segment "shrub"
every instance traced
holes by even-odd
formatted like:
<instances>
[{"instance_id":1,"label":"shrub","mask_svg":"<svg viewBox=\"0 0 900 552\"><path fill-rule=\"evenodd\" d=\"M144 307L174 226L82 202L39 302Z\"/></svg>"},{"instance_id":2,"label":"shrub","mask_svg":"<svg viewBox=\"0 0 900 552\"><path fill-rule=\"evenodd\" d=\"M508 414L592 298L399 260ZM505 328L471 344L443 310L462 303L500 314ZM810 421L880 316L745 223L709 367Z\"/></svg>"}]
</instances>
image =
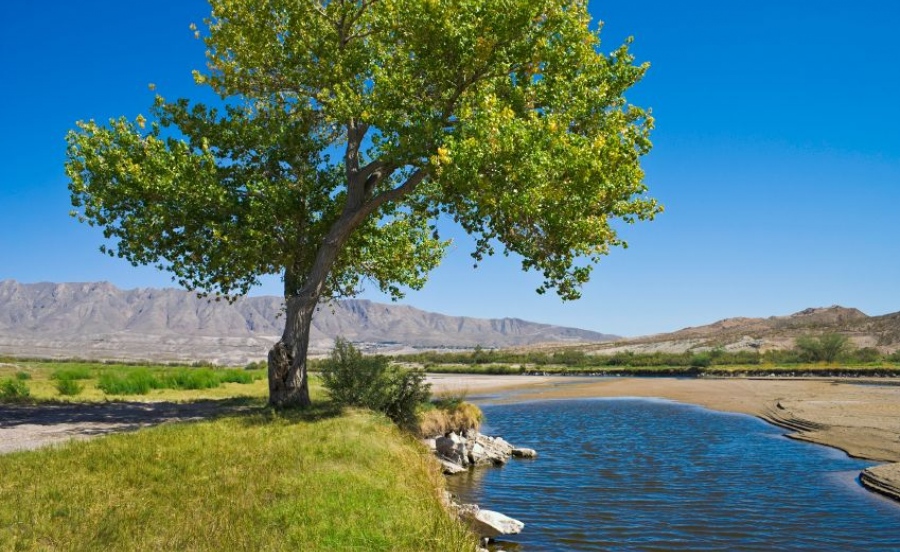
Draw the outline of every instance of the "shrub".
<instances>
[{"instance_id":1,"label":"shrub","mask_svg":"<svg viewBox=\"0 0 900 552\"><path fill-rule=\"evenodd\" d=\"M695 367L710 367L713 361L712 356L708 353L698 353L691 356L690 366Z\"/></svg>"},{"instance_id":2,"label":"shrub","mask_svg":"<svg viewBox=\"0 0 900 552\"><path fill-rule=\"evenodd\" d=\"M411 430L415 428L418 422L416 412L420 404L427 402L430 396L430 386L424 382L426 374L421 370L407 370L390 363L388 359L381 356L365 357L348 341L338 337L330 358L320 364L321 375L323 384L335 402L342 405L359 406L382 412L398 425Z\"/></svg>"},{"instance_id":3,"label":"shrub","mask_svg":"<svg viewBox=\"0 0 900 552\"><path fill-rule=\"evenodd\" d=\"M816 338L805 336L797 338L795 342L796 346L804 360L812 362L824 361L825 362L832 362L843 352L850 348L850 343L849 338L843 335L835 333L831 333L822 335Z\"/></svg>"},{"instance_id":4,"label":"shrub","mask_svg":"<svg viewBox=\"0 0 900 552\"><path fill-rule=\"evenodd\" d=\"M15 378L19 380L29 380L33 377L32 376L29 372L21 371L20 371L15 374Z\"/></svg>"},{"instance_id":5,"label":"shrub","mask_svg":"<svg viewBox=\"0 0 900 552\"><path fill-rule=\"evenodd\" d=\"M105 372L100 375L97 385L105 394L126 395L135 394L140 395L147 394L151 388L158 387L158 383L149 370L140 368L121 372Z\"/></svg>"},{"instance_id":6,"label":"shrub","mask_svg":"<svg viewBox=\"0 0 900 552\"><path fill-rule=\"evenodd\" d=\"M90 379L92 376L92 372L90 368L86 366L79 366L75 367L68 367L55 370L51 376L51 379L58 380L81 380Z\"/></svg>"},{"instance_id":7,"label":"shrub","mask_svg":"<svg viewBox=\"0 0 900 552\"><path fill-rule=\"evenodd\" d=\"M478 429L483 419L483 413L479 407L461 399L453 398L447 399L443 398L432 402L423 408L419 414L418 434L423 437L434 437L452 432L461 433L471 429Z\"/></svg>"},{"instance_id":8,"label":"shrub","mask_svg":"<svg viewBox=\"0 0 900 552\"><path fill-rule=\"evenodd\" d=\"M208 368L185 368L177 370L168 371L162 374L157 377L159 388L189 390L208 389L218 387L221 383L217 374L212 370Z\"/></svg>"},{"instance_id":9,"label":"shrub","mask_svg":"<svg viewBox=\"0 0 900 552\"><path fill-rule=\"evenodd\" d=\"M259 378L259 374L255 374L244 370L232 369L221 371L217 374L221 383L228 383L249 384L254 382Z\"/></svg>"},{"instance_id":10,"label":"shrub","mask_svg":"<svg viewBox=\"0 0 900 552\"><path fill-rule=\"evenodd\" d=\"M83 391L84 387L78 380L65 378L63 379L57 379L56 383L56 387L60 395L69 396L74 396L78 395Z\"/></svg>"},{"instance_id":11,"label":"shrub","mask_svg":"<svg viewBox=\"0 0 900 552\"><path fill-rule=\"evenodd\" d=\"M27 399L30 395L30 389L24 380L9 378L0 382L0 400L9 401L18 401Z\"/></svg>"}]
</instances>

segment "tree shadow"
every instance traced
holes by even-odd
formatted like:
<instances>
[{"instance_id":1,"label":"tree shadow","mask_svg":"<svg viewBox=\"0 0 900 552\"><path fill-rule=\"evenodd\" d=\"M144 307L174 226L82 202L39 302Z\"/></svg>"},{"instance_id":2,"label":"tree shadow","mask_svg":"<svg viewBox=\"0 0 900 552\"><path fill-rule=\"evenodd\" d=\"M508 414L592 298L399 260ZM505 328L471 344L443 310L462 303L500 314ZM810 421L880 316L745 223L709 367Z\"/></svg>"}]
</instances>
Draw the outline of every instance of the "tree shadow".
<instances>
[{"instance_id":1,"label":"tree shadow","mask_svg":"<svg viewBox=\"0 0 900 552\"><path fill-rule=\"evenodd\" d=\"M16 403L10 404L0 403L0 428L10 428L23 425L96 424L128 424L155 425L172 421L200 420L262 409L259 399L245 398L231 398L219 400L209 399L186 402L151 402L119 401L99 403Z\"/></svg>"},{"instance_id":2,"label":"tree shadow","mask_svg":"<svg viewBox=\"0 0 900 552\"><path fill-rule=\"evenodd\" d=\"M263 425L277 421L285 421L289 423L313 423L338 417L343 414L343 408L339 405L332 401L313 402L309 407L294 407L278 408L270 406L261 407L252 411L248 410L239 414L240 422L249 426L256 426Z\"/></svg>"}]
</instances>

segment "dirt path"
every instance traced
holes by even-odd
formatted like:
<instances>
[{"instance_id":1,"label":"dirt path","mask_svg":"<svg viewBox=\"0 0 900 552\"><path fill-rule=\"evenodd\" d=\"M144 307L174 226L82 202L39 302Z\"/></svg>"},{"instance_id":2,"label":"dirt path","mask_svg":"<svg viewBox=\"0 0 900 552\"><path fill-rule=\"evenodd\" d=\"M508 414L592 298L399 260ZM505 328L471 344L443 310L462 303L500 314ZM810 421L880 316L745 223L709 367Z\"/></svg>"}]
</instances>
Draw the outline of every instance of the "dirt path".
<instances>
[{"instance_id":1,"label":"dirt path","mask_svg":"<svg viewBox=\"0 0 900 552\"><path fill-rule=\"evenodd\" d=\"M154 403L128 402L55 404L49 405L20 405L0 404L0 454L22 450L28 450L76 439L85 439L115 432L131 431L141 428L169 422L205 419L226 413L238 411L246 407L234 401L209 400L186 403L158 402Z\"/></svg>"}]
</instances>

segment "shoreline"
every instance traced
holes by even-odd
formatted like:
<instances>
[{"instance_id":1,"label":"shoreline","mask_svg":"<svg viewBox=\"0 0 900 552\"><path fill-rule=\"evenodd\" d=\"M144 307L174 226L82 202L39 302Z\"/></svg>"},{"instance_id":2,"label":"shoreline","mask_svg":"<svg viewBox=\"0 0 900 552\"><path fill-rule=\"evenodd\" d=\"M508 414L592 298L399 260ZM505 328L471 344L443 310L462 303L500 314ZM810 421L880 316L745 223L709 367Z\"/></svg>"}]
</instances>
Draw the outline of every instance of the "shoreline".
<instances>
[{"instance_id":1,"label":"shoreline","mask_svg":"<svg viewBox=\"0 0 900 552\"><path fill-rule=\"evenodd\" d=\"M721 411L751 415L789 431L788 437L841 450L852 457L887 463L865 470L859 479L866 488L900 501L900 378L879 382L891 385L872 385L858 379L822 378L787 379L751 378L644 378L624 377L603 379L573 376L456 376L428 375L437 393L463 390L470 394L503 393L502 402L584 398L661 398Z\"/></svg>"}]
</instances>

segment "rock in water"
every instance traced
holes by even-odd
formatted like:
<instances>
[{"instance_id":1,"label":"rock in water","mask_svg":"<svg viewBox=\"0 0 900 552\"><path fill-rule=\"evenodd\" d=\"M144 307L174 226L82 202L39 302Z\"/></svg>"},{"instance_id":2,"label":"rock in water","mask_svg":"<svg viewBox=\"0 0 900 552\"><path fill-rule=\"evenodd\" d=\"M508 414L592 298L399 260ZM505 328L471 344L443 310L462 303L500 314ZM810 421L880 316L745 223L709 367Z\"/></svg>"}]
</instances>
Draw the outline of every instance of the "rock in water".
<instances>
[{"instance_id":1,"label":"rock in water","mask_svg":"<svg viewBox=\"0 0 900 552\"><path fill-rule=\"evenodd\" d=\"M452 463L457 464L463 467L467 466L469 462L468 453L466 446L466 440L453 432L448 436L440 437L435 440L436 450L439 457Z\"/></svg>"},{"instance_id":2,"label":"rock in water","mask_svg":"<svg viewBox=\"0 0 900 552\"><path fill-rule=\"evenodd\" d=\"M446 460L440 457L439 461L442 467L442 472L446 475L455 475L461 473L468 472L467 468L465 468L455 463Z\"/></svg>"},{"instance_id":3,"label":"rock in water","mask_svg":"<svg viewBox=\"0 0 900 552\"><path fill-rule=\"evenodd\" d=\"M476 509L460 510L460 517L469 524L473 531L481 537L489 538L493 538L504 535L519 534L524 527L524 523L495 511L481 509L475 508Z\"/></svg>"},{"instance_id":4,"label":"rock in water","mask_svg":"<svg viewBox=\"0 0 900 552\"><path fill-rule=\"evenodd\" d=\"M539 455L537 453L534 449L526 448L514 448L512 451L512 456L518 458L535 458Z\"/></svg>"}]
</instances>

